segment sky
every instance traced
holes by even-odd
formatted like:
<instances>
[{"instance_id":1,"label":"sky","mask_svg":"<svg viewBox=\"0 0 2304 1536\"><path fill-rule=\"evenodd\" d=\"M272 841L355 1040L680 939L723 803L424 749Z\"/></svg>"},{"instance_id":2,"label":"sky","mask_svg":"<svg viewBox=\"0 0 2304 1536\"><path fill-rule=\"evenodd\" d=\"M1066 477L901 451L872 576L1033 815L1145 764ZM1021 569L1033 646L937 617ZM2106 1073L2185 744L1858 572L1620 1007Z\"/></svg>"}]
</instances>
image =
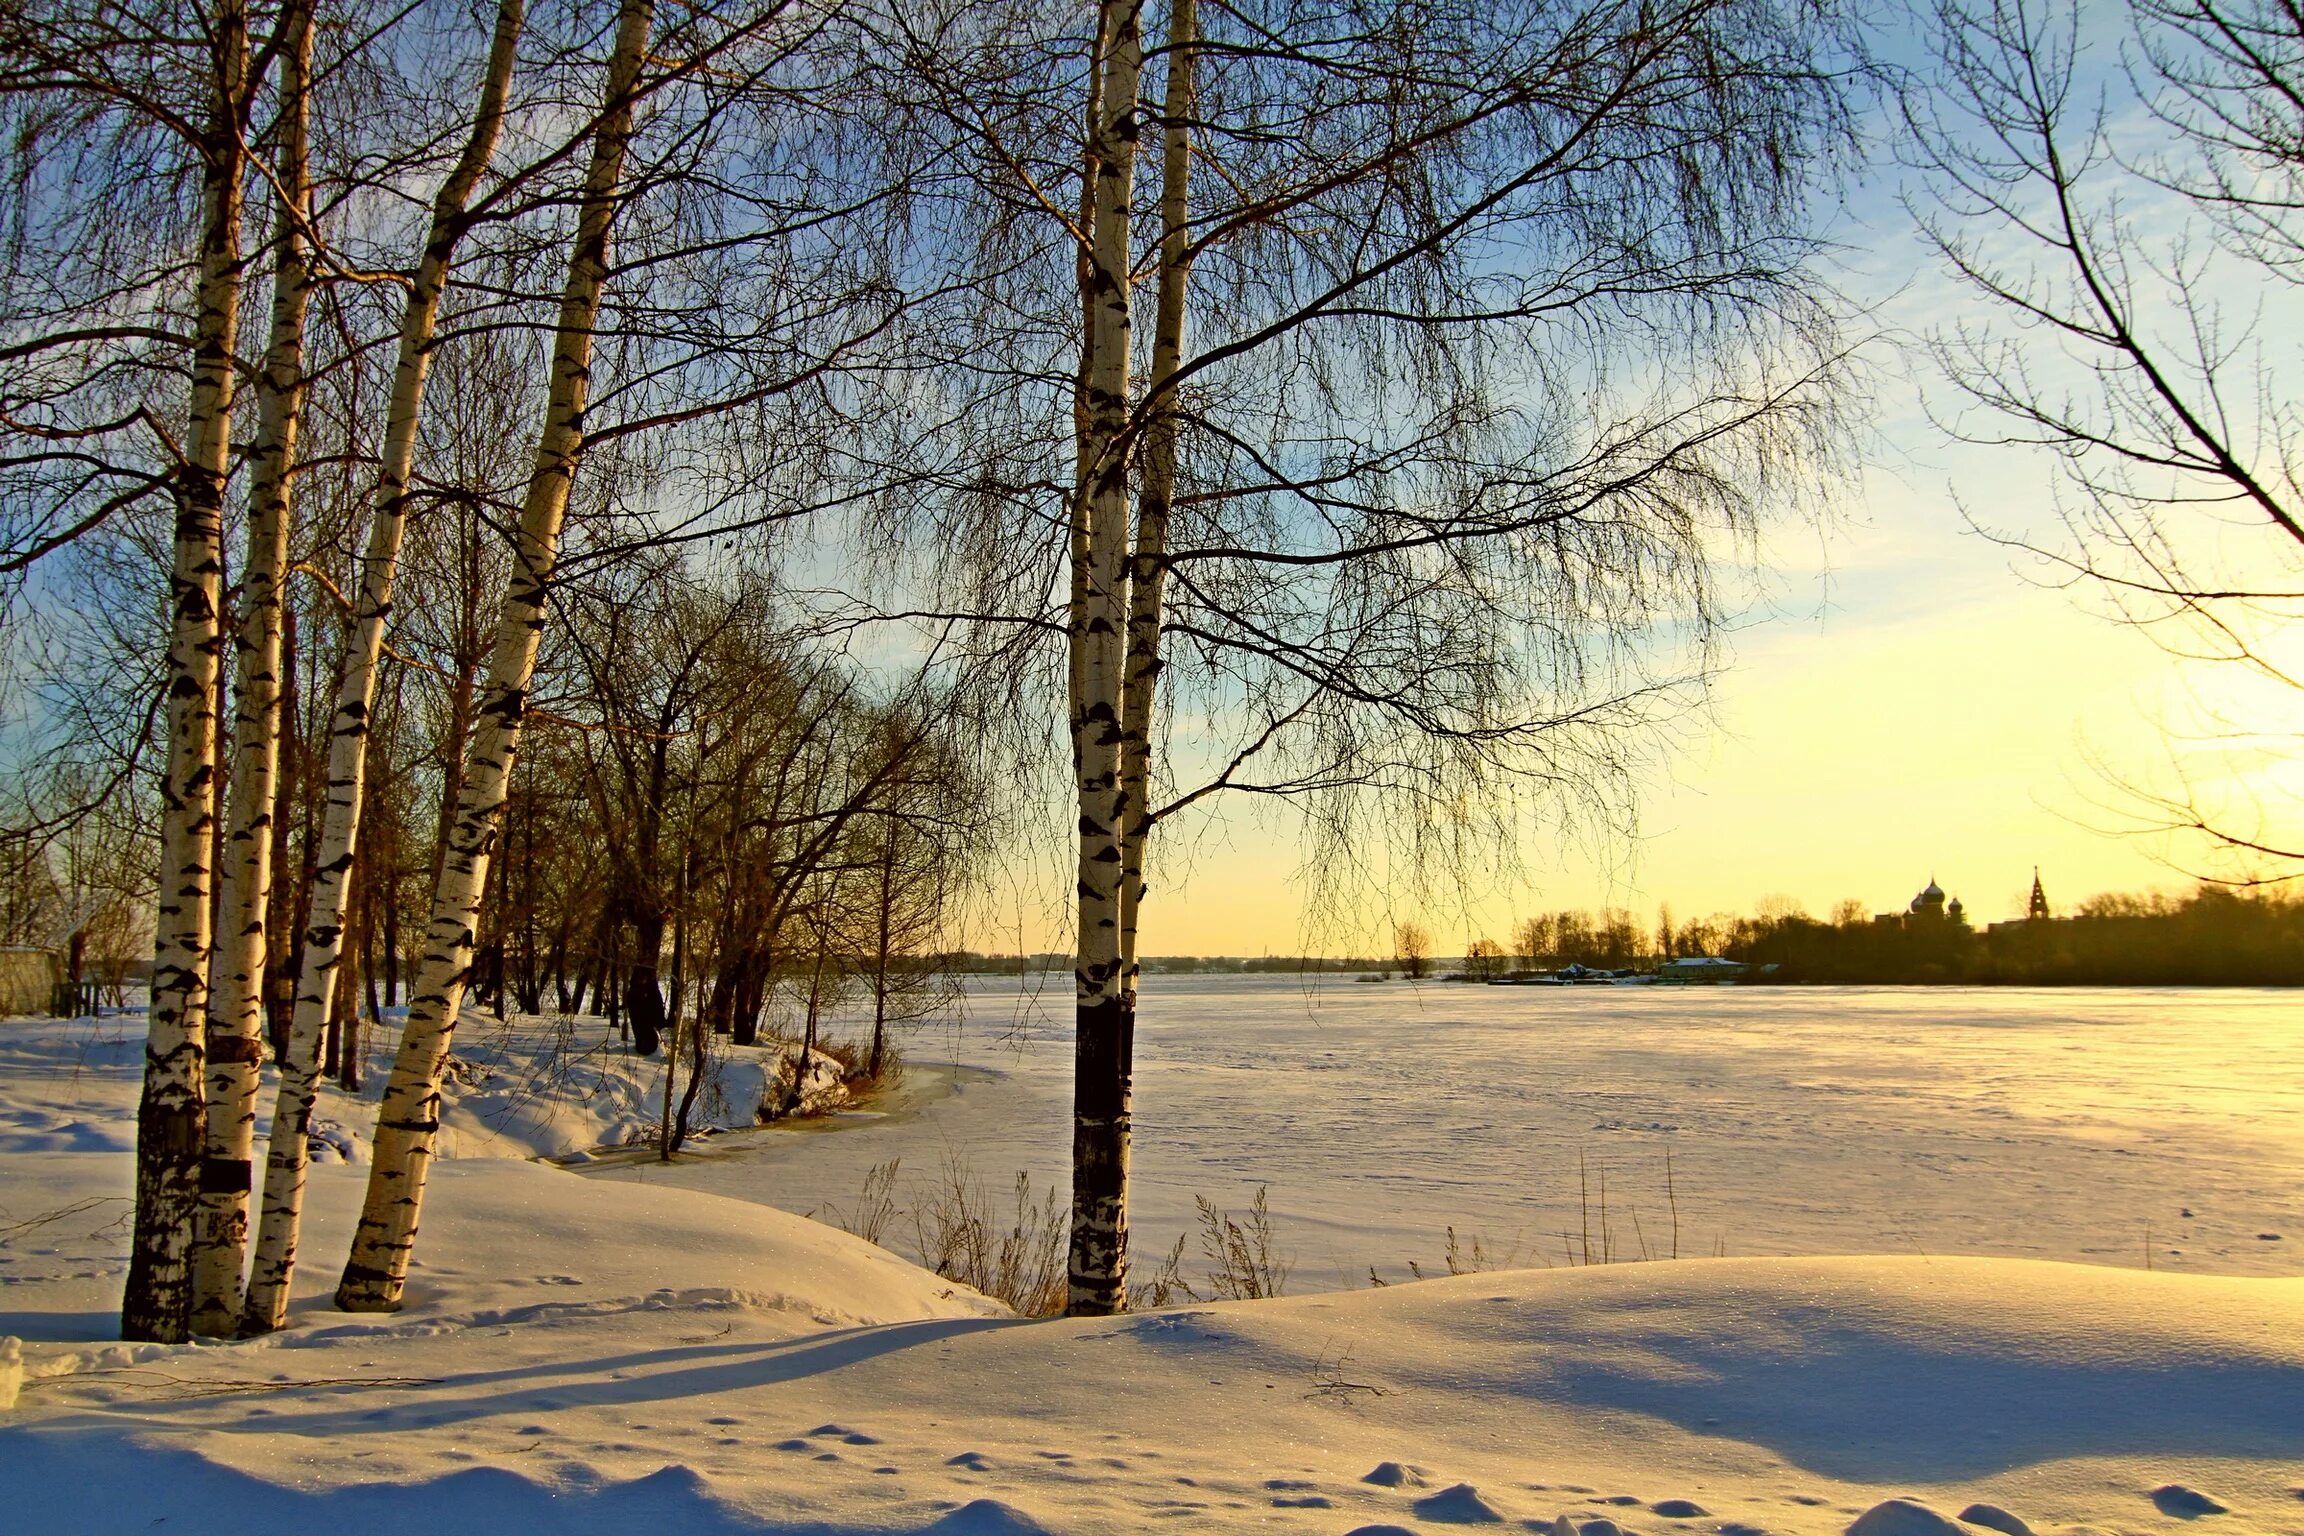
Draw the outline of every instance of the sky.
<instances>
[{"instance_id":1,"label":"sky","mask_svg":"<svg viewBox=\"0 0 2304 1536\"><path fill-rule=\"evenodd\" d=\"M1906 415L1832 525L1780 527L1703 719L1639 799L1637 837L1593 847L1540 830L1527 843L1525 877L1494 889L1370 892L1370 912L1343 929L1307 918L1301 839L1286 818L1236 802L1154 848L1156 887L1143 911L1143 954L1372 953L1389 918L1422 920L1444 951L1480 936L1506 938L1516 917L1557 908L1629 907L1648 924L1666 902L1679 918L1750 910L1764 897L1789 896L1820 917L1849 897L1878 912L1900 909L1933 877L1981 923L2022 915L2036 866L2053 907L2106 891L2185 890L2200 867L2199 850L2148 832L2120 782L2168 783L2172 757L2203 784L2234 773L2214 742L2192 740L2204 707L2263 715L2231 667L2179 661L2140 631L2110 622L2090 595L2043 588L2012 553L1972 531L1961 505L1990 525L2041 528L2054 504L2049 466L1944 444ZM977 948L1065 947L1037 892L1009 892L1004 933L980 932ZM2256 789L2266 776L2250 761L2235 776Z\"/></svg>"},{"instance_id":2,"label":"sky","mask_svg":"<svg viewBox=\"0 0 2304 1536\"><path fill-rule=\"evenodd\" d=\"M1352 919L1308 919L1300 837L1285 815L1236 802L1154 844L1154 891L1143 912L1143 954L1381 953L1394 920L1422 920L1445 953L1476 937L1507 938L1516 918L1538 910L1622 906L1651 923L1664 903L1680 918L1750 910L1763 898L1788 896L1818 917L1851 897L1873 911L1899 910L1932 878L1961 899L1977 924L2022 915L2036 867L2053 908L2105 891L2184 890L2207 865L2202 847L2153 833L2124 784L2171 786L2182 776L2226 807L2304 805L2304 774L2270 734L2236 745L2217 721L2294 722L2295 694L2229 666L2180 660L2139 630L2109 621L2101 593L2047 589L2023 557L1977 533L1970 520L2056 542L2056 464L2024 449L1971 447L1950 441L1929 419L1946 388L1894 341L1976 313L1969 298L1927 262L1892 175L1877 171L1856 181L1830 215L1843 291L1888 338L1874 349L1873 433L1860 482L1845 486L1829 522L1778 524L1761 555L1708 711L1640 794L1635 838L1583 841L1540 830L1525 841L1522 878L1447 892L1372 889ZM1004 939L983 932L979 948L1069 947L1045 896L1009 894ZM2160 210L2130 202L2123 214L2147 230ZM2274 299L2272 334L2289 334Z\"/></svg>"},{"instance_id":3,"label":"sky","mask_svg":"<svg viewBox=\"0 0 2304 1536\"><path fill-rule=\"evenodd\" d=\"M1441 944L1507 934L1515 917L1536 910L1625 906L1647 920L1666 902L1679 917L1750 910L1763 897L1788 895L1819 916L1849 897L1876 911L1898 910L1933 877L1981 922L2021 915L2036 865L2053 904L2105 891L2187 887L2183 848L2144 834L2106 769L2148 779L2165 771L2168 731L2192 718L2194 692L2228 681L2176 663L2143 634L2108 623L2069 594L2041 589L2012 571L2010 555L1969 530L1944 482L1915 466L1899 476L1875 471L1846 526L1779 541L1777 614L1749 617L1714 693L1711 716L1642 797L1636 841L1591 849L1536 835L1525 880L1495 891L1390 897L1391 915L1423 920ZM1305 924L1297 838L1287 823L1235 813L1190 834L1144 911L1144 954L1258 954L1353 949L1346 936ZM2045 495L2045 484L2002 475L2006 496Z\"/></svg>"}]
</instances>

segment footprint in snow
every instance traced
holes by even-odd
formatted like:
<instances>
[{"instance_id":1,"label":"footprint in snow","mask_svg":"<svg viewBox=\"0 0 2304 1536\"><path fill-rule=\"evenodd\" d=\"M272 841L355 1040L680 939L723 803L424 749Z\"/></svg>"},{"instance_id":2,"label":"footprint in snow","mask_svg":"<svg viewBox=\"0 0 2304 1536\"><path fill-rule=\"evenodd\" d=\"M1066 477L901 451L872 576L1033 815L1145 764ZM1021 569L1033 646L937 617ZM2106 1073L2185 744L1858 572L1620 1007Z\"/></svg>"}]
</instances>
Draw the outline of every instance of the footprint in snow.
<instances>
[{"instance_id":1,"label":"footprint in snow","mask_svg":"<svg viewBox=\"0 0 2304 1536\"><path fill-rule=\"evenodd\" d=\"M1313 1481L1299 1479L1274 1478L1266 1480L1263 1485L1267 1490L1278 1491L1296 1491L1311 1490L1317 1486Z\"/></svg>"},{"instance_id":2,"label":"footprint in snow","mask_svg":"<svg viewBox=\"0 0 2304 1536\"><path fill-rule=\"evenodd\" d=\"M1311 1495L1275 1497L1271 1502L1275 1508L1294 1508L1325 1509L1334 1507L1334 1501L1324 1495L1312 1494Z\"/></svg>"},{"instance_id":3,"label":"footprint in snow","mask_svg":"<svg viewBox=\"0 0 2304 1536\"><path fill-rule=\"evenodd\" d=\"M1710 1512L1693 1501L1682 1498L1669 1498L1655 1502L1649 1506L1654 1513L1662 1517L1672 1519L1693 1519L1707 1517Z\"/></svg>"},{"instance_id":4,"label":"footprint in snow","mask_svg":"<svg viewBox=\"0 0 2304 1536\"><path fill-rule=\"evenodd\" d=\"M994 1499L977 1499L949 1512L923 1529L922 1536L1054 1536L1047 1528L1022 1511Z\"/></svg>"},{"instance_id":5,"label":"footprint in snow","mask_svg":"<svg viewBox=\"0 0 2304 1536\"><path fill-rule=\"evenodd\" d=\"M1908 1499L1892 1499L1876 1505L1862 1513L1847 1529L1847 1536L1973 1536L1951 1518L1920 1502Z\"/></svg>"},{"instance_id":6,"label":"footprint in snow","mask_svg":"<svg viewBox=\"0 0 2304 1536\"><path fill-rule=\"evenodd\" d=\"M1354 1528L1345 1536L1415 1536L1415 1533L1404 1527L1391 1524L1372 1524Z\"/></svg>"},{"instance_id":7,"label":"footprint in snow","mask_svg":"<svg viewBox=\"0 0 2304 1536\"><path fill-rule=\"evenodd\" d=\"M2032 1528L2021 1518L2001 1507L1986 1503L1973 1503L1959 1512L1958 1519L1965 1523L2001 1532L2006 1536L2033 1536Z\"/></svg>"},{"instance_id":8,"label":"footprint in snow","mask_svg":"<svg viewBox=\"0 0 2304 1536\"><path fill-rule=\"evenodd\" d=\"M810 1440L795 1438L776 1442L772 1448L788 1452L811 1451L815 1448Z\"/></svg>"},{"instance_id":9,"label":"footprint in snow","mask_svg":"<svg viewBox=\"0 0 2304 1536\"><path fill-rule=\"evenodd\" d=\"M945 1465L978 1472L988 1470L989 1463L982 1452L968 1451L956 1455L948 1459Z\"/></svg>"},{"instance_id":10,"label":"footprint in snow","mask_svg":"<svg viewBox=\"0 0 2304 1536\"><path fill-rule=\"evenodd\" d=\"M1387 1460L1380 1463L1360 1480L1365 1483L1382 1487L1425 1486L1425 1479L1414 1469L1396 1461Z\"/></svg>"},{"instance_id":11,"label":"footprint in snow","mask_svg":"<svg viewBox=\"0 0 2304 1536\"><path fill-rule=\"evenodd\" d=\"M1436 1523L1471 1524L1503 1523L1503 1517L1482 1499L1472 1484L1459 1483L1415 1501L1410 1507L1419 1518Z\"/></svg>"},{"instance_id":12,"label":"footprint in snow","mask_svg":"<svg viewBox=\"0 0 2304 1536\"><path fill-rule=\"evenodd\" d=\"M2152 1490L2149 1496L2161 1513L2180 1518L2194 1518L2228 1513L2230 1507L2211 1495L2184 1485L2171 1483Z\"/></svg>"}]
</instances>

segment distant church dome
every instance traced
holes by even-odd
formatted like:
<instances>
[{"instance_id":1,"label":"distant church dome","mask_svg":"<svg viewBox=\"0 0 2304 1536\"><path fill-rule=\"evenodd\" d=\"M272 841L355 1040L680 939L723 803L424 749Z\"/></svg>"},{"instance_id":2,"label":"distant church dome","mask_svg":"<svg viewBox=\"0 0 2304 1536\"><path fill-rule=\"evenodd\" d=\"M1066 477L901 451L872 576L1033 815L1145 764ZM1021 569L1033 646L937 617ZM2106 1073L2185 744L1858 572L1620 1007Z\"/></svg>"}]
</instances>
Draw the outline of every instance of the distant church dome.
<instances>
[{"instance_id":1,"label":"distant church dome","mask_svg":"<svg viewBox=\"0 0 2304 1536\"><path fill-rule=\"evenodd\" d=\"M1942 915L1946 901L1946 894L1932 877L1930 883L1910 902L1909 911L1916 914Z\"/></svg>"}]
</instances>

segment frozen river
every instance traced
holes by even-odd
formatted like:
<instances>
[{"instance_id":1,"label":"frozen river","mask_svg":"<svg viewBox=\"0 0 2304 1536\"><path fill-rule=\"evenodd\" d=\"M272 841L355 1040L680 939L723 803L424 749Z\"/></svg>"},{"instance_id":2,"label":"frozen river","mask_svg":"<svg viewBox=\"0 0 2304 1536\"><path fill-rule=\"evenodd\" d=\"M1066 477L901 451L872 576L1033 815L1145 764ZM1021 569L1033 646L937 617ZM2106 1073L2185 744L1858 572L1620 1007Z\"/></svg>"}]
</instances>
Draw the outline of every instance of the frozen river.
<instances>
[{"instance_id":1,"label":"frozen river","mask_svg":"<svg viewBox=\"0 0 2304 1536\"><path fill-rule=\"evenodd\" d=\"M1149 977L1137 1045L1134 1231L1140 1263L1190 1225L1195 1193L1235 1209L1264 1184L1298 1292L1404 1277L1409 1259L1439 1270L1448 1226L1526 1264L1565 1262L1606 1245L1617 1259L1668 1255L1676 1241L1665 1167L1669 1152L1680 1254L1991 1254L2235 1274L2304 1274L2304 994L2242 990L2102 990L1511 988L1250 977ZM729 1135L681 1165L602 1167L600 1176L680 1183L805 1212L850 1206L870 1166L897 1157L909 1187L956 1159L1001 1190L1019 1169L1061 1190L1069 1147L1069 983L1053 977L1035 999L1005 980L976 986L964 1027L929 1026L907 1040L911 1077L871 1117Z\"/></svg>"}]
</instances>

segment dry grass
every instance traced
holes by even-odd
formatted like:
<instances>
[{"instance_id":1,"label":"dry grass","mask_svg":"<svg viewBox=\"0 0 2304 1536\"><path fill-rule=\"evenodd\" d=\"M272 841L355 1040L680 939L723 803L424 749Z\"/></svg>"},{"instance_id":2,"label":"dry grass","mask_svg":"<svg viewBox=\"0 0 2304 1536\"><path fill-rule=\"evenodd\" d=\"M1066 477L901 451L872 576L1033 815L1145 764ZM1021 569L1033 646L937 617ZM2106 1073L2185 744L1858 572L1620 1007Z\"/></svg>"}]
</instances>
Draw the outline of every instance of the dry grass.
<instances>
[{"instance_id":1,"label":"dry grass","mask_svg":"<svg viewBox=\"0 0 2304 1536\"><path fill-rule=\"evenodd\" d=\"M1148 1281L1129 1287L1130 1309L1156 1308L1178 1302L1262 1299L1282 1295L1293 1263L1276 1245L1268 1209L1266 1186L1259 1186L1245 1215L1237 1216L1196 1194L1201 1254L1208 1265L1200 1285L1193 1284L1181 1271L1188 1234L1181 1235Z\"/></svg>"},{"instance_id":2,"label":"dry grass","mask_svg":"<svg viewBox=\"0 0 2304 1536\"><path fill-rule=\"evenodd\" d=\"M875 1245L886 1246L882 1239L901 1211L894 1196L895 1179L900 1167L900 1158L872 1165L865 1176L857 1204L852 1211L844 1213L836 1206L826 1206L825 1215L831 1223Z\"/></svg>"},{"instance_id":3,"label":"dry grass","mask_svg":"<svg viewBox=\"0 0 2304 1536\"><path fill-rule=\"evenodd\" d=\"M839 1065L843 1082L852 1082L861 1076L865 1052L854 1044L820 1037L811 1049L814 1054L831 1060Z\"/></svg>"},{"instance_id":4,"label":"dry grass","mask_svg":"<svg viewBox=\"0 0 2304 1536\"><path fill-rule=\"evenodd\" d=\"M875 1075L869 1071L869 1043L862 1041L846 1048L859 1064L846 1078L851 1088L859 1092L883 1093L901 1086L907 1074L908 1064L902 1051L893 1040L884 1041L880 1071Z\"/></svg>"},{"instance_id":5,"label":"dry grass","mask_svg":"<svg viewBox=\"0 0 2304 1536\"><path fill-rule=\"evenodd\" d=\"M914 1262L1001 1300L1026 1317L1059 1315L1066 1301L1069 1213L1060 1189L1035 1190L1028 1174L1016 1174L1009 1203L995 1201L990 1186L961 1159L948 1154L936 1179L907 1204L897 1197L898 1160L873 1165L851 1210L827 1206L824 1219L884 1247L890 1234L909 1225ZM1440 1265L1430 1270L1414 1259L1405 1266L1415 1279L1535 1266L1552 1267L1647 1261L1682 1257L1676 1173L1667 1151L1660 1181L1664 1219L1653 1242L1637 1205L1611 1198L1608 1170L1579 1159L1580 1221L1534 1242L1517 1233L1507 1242L1448 1226ZM1294 1266L1276 1239L1265 1186L1258 1186L1246 1210L1235 1213L1197 1195L1199 1273L1185 1273L1186 1252L1196 1234L1182 1233L1144 1279L1127 1287L1130 1311L1218 1300L1255 1300L1283 1295ZM1560 1242L1557 1260L1545 1250L1553 1236ZM1371 1266L1370 1285L1388 1284ZM1725 1254L1724 1240L1711 1252Z\"/></svg>"},{"instance_id":6,"label":"dry grass","mask_svg":"<svg viewBox=\"0 0 2304 1536\"><path fill-rule=\"evenodd\" d=\"M874 1165L867 1173L855 1207L846 1212L829 1206L823 1214L834 1224L879 1245L907 1217L915 1240L910 1258L923 1267L1000 1300L1024 1317L1061 1314L1066 1303L1069 1212L1060 1190L1034 1191L1029 1174L1018 1172L1012 1186L1012 1209L995 1200L989 1185L964 1160L948 1154L935 1181L905 1206L895 1196L900 1159Z\"/></svg>"},{"instance_id":7,"label":"dry grass","mask_svg":"<svg viewBox=\"0 0 2304 1536\"><path fill-rule=\"evenodd\" d=\"M1559 1230L1560 1266L1568 1267L1681 1258L1681 1226L1674 1166L1669 1149L1663 1159L1662 1189L1667 1222L1652 1245L1637 1205L1620 1201L1611 1206L1607 1168L1594 1169L1579 1153L1580 1220L1577 1228ZM1482 1233L1471 1234L1468 1246L1452 1225L1447 1229L1443 1263L1449 1276L1537 1265L1555 1267L1542 1245L1515 1234L1509 1243L1493 1245ZM1433 1277L1416 1261L1409 1260L1406 1267L1417 1281ZM1631 1225L1631 1241L1625 1243L1617 1225L1619 1217ZM1368 1278L1373 1287L1387 1284L1371 1265ZM1724 1238L1716 1241L1712 1256L1725 1256Z\"/></svg>"}]
</instances>

